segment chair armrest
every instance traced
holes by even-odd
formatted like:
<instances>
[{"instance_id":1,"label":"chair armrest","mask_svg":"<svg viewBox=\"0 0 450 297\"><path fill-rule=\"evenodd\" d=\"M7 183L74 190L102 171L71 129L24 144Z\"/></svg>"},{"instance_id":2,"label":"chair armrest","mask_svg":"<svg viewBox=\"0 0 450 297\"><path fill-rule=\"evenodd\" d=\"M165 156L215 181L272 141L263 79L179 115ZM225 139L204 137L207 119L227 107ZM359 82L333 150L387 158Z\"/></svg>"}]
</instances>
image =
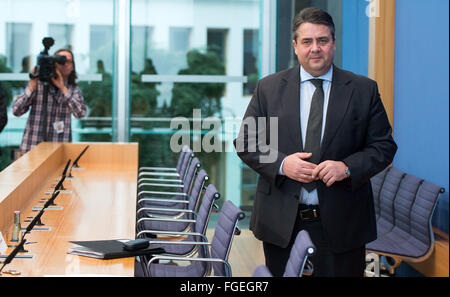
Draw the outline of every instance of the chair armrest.
<instances>
[{"instance_id":1,"label":"chair armrest","mask_svg":"<svg viewBox=\"0 0 450 297\"><path fill-rule=\"evenodd\" d=\"M151 275L150 266L156 261L162 260L183 261L188 261L193 262L191 261L200 262L217 262L225 264L226 269L225 270L225 276L227 277L231 277L231 268L230 264L226 261L222 259L216 258L202 258L184 257L164 256L160 255L162 256L155 256L148 262L147 267L149 275L150 277ZM209 275L211 271L209 267L207 275L208 273Z\"/></svg>"},{"instance_id":2,"label":"chair armrest","mask_svg":"<svg viewBox=\"0 0 450 297\"><path fill-rule=\"evenodd\" d=\"M188 204L189 202L189 201L185 199L185 200L174 199L168 198L167 199L161 198L142 198L138 200L138 204L145 201L152 202L162 202L175 203L179 203Z\"/></svg>"},{"instance_id":3,"label":"chair armrest","mask_svg":"<svg viewBox=\"0 0 450 297\"><path fill-rule=\"evenodd\" d=\"M150 244L157 244L164 245L168 244L181 245L202 245L209 246L212 244L208 242L198 241L182 241L168 240L166 241L162 240L160 241L149 241Z\"/></svg>"},{"instance_id":4,"label":"chair armrest","mask_svg":"<svg viewBox=\"0 0 450 297\"><path fill-rule=\"evenodd\" d=\"M195 223L196 221L197 220L185 219L176 219L169 217L153 217L149 218L141 218L136 222L139 223L143 221L168 221L184 223Z\"/></svg>"},{"instance_id":5,"label":"chair armrest","mask_svg":"<svg viewBox=\"0 0 450 297\"><path fill-rule=\"evenodd\" d=\"M181 236L199 236L203 242L208 242L208 240L205 234L200 233L196 232L179 231L175 231L155 230L143 230L138 233L139 234L144 234L148 233L160 235L164 235ZM156 243L160 241L149 241Z\"/></svg>"},{"instance_id":6,"label":"chair armrest","mask_svg":"<svg viewBox=\"0 0 450 297\"><path fill-rule=\"evenodd\" d=\"M145 230L141 230L136 236L136 238L140 238L142 234L162 235L179 236L190 236L188 235L196 236L200 236L201 238L204 242L208 242L206 235L196 232L188 232L176 231L156 230L147 229Z\"/></svg>"},{"instance_id":7,"label":"chair armrest","mask_svg":"<svg viewBox=\"0 0 450 297\"><path fill-rule=\"evenodd\" d=\"M183 183L183 181L179 179L175 179L161 178L141 178L138 180L138 184L145 181L154 182L160 182L179 183Z\"/></svg>"},{"instance_id":8,"label":"chair armrest","mask_svg":"<svg viewBox=\"0 0 450 297\"><path fill-rule=\"evenodd\" d=\"M182 212L187 213L191 213L195 214L195 212L191 210L187 209L179 209L167 208L149 207L141 207L137 212L138 215L141 211L161 211L178 213Z\"/></svg>"},{"instance_id":9,"label":"chair armrest","mask_svg":"<svg viewBox=\"0 0 450 297\"><path fill-rule=\"evenodd\" d=\"M309 258L308 257L304 263L303 262L302 268L300 272L300 275L310 276L312 275L314 270L314 266L312 262L311 262Z\"/></svg>"},{"instance_id":10,"label":"chair armrest","mask_svg":"<svg viewBox=\"0 0 450 297\"><path fill-rule=\"evenodd\" d=\"M174 167L140 167L139 170L139 172L144 171L151 171L155 170L164 171L176 171L176 168Z\"/></svg>"},{"instance_id":11,"label":"chair armrest","mask_svg":"<svg viewBox=\"0 0 450 297\"><path fill-rule=\"evenodd\" d=\"M234 235L238 236L239 234L240 236L241 232L240 228L236 225L234 231Z\"/></svg>"},{"instance_id":12,"label":"chair armrest","mask_svg":"<svg viewBox=\"0 0 450 297\"><path fill-rule=\"evenodd\" d=\"M156 176L173 177L180 177L179 173L173 172L140 172L138 175L139 177L144 176Z\"/></svg>"},{"instance_id":13,"label":"chair armrest","mask_svg":"<svg viewBox=\"0 0 450 297\"><path fill-rule=\"evenodd\" d=\"M148 194L165 195L182 196L188 196L188 194L183 192L174 192L156 191L141 191L138 193L138 197L142 194Z\"/></svg>"},{"instance_id":14,"label":"chair armrest","mask_svg":"<svg viewBox=\"0 0 450 297\"><path fill-rule=\"evenodd\" d=\"M211 211L213 213L218 213L219 212L219 208L217 204L215 203L213 203Z\"/></svg>"},{"instance_id":15,"label":"chair armrest","mask_svg":"<svg viewBox=\"0 0 450 297\"><path fill-rule=\"evenodd\" d=\"M138 187L150 186L167 187L180 188L184 188L184 184L167 184L151 183L141 183L143 184L139 184Z\"/></svg>"}]
</instances>

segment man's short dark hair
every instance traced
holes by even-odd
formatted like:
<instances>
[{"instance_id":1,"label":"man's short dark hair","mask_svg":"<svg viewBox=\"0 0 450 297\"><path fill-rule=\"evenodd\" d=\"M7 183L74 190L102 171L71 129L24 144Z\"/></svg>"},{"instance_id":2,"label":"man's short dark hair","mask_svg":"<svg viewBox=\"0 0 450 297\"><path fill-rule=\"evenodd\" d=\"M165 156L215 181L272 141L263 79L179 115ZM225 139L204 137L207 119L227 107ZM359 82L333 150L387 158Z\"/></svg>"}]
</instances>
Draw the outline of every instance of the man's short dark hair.
<instances>
[{"instance_id":1,"label":"man's short dark hair","mask_svg":"<svg viewBox=\"0 0 450 297\"><path fill-rule=\"evenodd\" d=\"M305 8L295 15L293 22L293 37L295 41L297 38L297 34L296 32L302 23L307 23L320 24L328 26L330 30L333 40L335 39L335 26L332 18L327 12L322 10L318 8Z\"/></svg>"}]
</instances>

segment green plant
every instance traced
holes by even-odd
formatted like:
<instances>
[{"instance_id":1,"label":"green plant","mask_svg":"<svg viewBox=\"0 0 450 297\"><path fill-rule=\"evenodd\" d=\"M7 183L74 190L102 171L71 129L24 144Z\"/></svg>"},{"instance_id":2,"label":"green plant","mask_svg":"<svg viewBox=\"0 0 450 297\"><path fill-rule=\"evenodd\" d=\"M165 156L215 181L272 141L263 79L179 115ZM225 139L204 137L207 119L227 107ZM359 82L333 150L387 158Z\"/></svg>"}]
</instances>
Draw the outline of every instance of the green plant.
<instances>
[{"instance_id":1,"label":"green plant","mask_svg":"<svg viewBox=\"0 0 450 297\"><path fill-rule=\"evenodd\" d=\"M221 101L225 88L225 84L221 83L175 83L172 92L172 100L169 109L173 118L178 116L191 118L193 109L201 109L202 113L204 117L221 115ZM180 70L177 74L184 75L225 75L225 68L220 58L215 52L209 51L203 53L198 50L192 50L187 53L187 60L188 68Z\"/></svg>"}]
</instances>

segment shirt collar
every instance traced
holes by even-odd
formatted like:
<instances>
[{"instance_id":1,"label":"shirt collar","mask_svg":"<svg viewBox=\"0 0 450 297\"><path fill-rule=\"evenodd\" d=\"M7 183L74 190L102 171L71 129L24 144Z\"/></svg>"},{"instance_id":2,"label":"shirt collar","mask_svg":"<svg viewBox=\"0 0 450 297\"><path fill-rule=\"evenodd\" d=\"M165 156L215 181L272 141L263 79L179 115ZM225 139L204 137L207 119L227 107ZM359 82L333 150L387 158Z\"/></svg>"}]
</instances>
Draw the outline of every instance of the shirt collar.
<instances>
[{"instance_id":1,"label":"shirt collar","mask_svg":"<svg viewBox=\"0 0 450 297\"><path fill-rule=\"evenodd\" d=\"M323 80L331 82L332 80L333 69L333 65L331 65L329 71L324 74L318 77L315 77L308 73L303 67L302 65L300 68L300 77L301 81L300 82L302 83L309 80L314 79L323 79Z\"/></svg>"}]
</instances>

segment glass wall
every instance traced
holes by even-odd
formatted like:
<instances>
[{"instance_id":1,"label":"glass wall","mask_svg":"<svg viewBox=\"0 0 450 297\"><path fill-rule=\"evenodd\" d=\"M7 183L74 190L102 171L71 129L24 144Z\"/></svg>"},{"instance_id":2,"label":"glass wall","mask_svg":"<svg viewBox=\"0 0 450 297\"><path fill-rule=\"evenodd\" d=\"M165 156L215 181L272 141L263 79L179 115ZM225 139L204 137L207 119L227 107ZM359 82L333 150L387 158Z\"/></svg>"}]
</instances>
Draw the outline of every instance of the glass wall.
<instances>
[{"instance_id":1,"label":"glass wall","mask_svg":"<svg viewBox=\"0 0 450 297\"><path fill-rule=\"evenodd\" d=\"M9 165L14 158L21 141L28 115L28 113L16 118L10 110L15 97L23 93L28 83L29 73L36 64L36 58L43 49L42 39L48 35L56 41L49 51L50 56L57 50L63 48L73 50L74 58L78 78L77 82L83 93L88 110L86 117L80 120L72 118L73 141L112 141L112 134L111 115L113 63L114 1L98 0L94 1L86 0L77 0L59 1L45 0L39 1L39 5L31 5L29 0L0 0L0 5L2 12L0 16L0 83L7 99L8 124L0 135L0 170Z\"/></svg>"},{"instance_id":2,"label":"glass wall","mask_svg":"<svg viewBox=\"0 0 450 297\"><path fill-rule=\"evenodd\" d=\"M140 158L140 165L150 164L159 165L175 164L177 156L171 148L170 141L180 130L178 126L171 128L171 120L177 116L187 120L189 128L189 146L193 148L211 179L225 198L241 206L241 162L232 149L232 142L237 132L235 123L237 118L242 116L248 104L258 72L258 34L260 26L260 0L224 0L220 1L194 0L165 1L157 0L133 0L131 8L131 47L132 79L131 94L130 141L139 142ZM212 152L204 150L204 138L213 135L216 147ZM207 117L214 117L219 125L214 131L204 122ZM196 119L203 128L194 129Z\"/></svg>"},{"instance_id":3,"label":"glass wall","mask_svg":"<svg viewBox=\"0 0 450 297\"><path fill-rule=\"evenodd\" d=\"M74 53L79 86L82 90L88 110L87 116L80 120L73 119L73 141L118 141L117 132L127 131L125 141L139 142L139 165L167 166L175 164L177 156L170 144L174 137L180 134L181 126L171 122L176 117L186 120L189 145L195 150L204 168L225 198L250 211L252 207L258 175L237 158L232 142L237 135L242 118L258 80L264 75L283 70L298 64L292 48L292 18L304 7L313 6L325 9L333 16L336 27L336 46L335 65L367 76L368 60L368 18L365 13L369 2L365 0L181 0L174 1L156 0L130 0L129 13L120 11L117 4L126 0L71 0L61 1L43 0L31 10L27 0L0 0L2 12L0 16L0 81L8 101L8 124L0 136L0 146L3 153L0 159L0 171L11 162L22 138L27 116L16 117L11 114L11 104L15 97L23 92L28 80L28 74L35 64L37 56L42 49L42 37L51 36L56 40L50 54L60 48L70 48ZM130 64L129 68L129 86L118 94L117 85L124 82L114 72L124 60ZM121 60L118 45L121 39L117 37L119 29L129 31L129 56ZM121 125L111 124L119 112ZM263 44L273 46L276 51L267 51ZM122 16L130 17L130 22L123 22ZM214 150L204 149L209 144ZM117 105L129 107L122 110ZM216 120L212 124L207 118Z\"/></svg>"},{"instance_id":4,"label":"glass wall","mask_svg":"<svg viewBox=\"0 0 450 297\"><path fill-rule=\"evenodd\" d=\"M369 36L369 15L368 10L372 1L360 0L291 0L287 1L277 1L277 55L276 70L279 71L298 64L297 59L292 47L292 21L295 15L302 9L308 7L318 7L328 12L332 17L335 24L336 50L334 60L334 64L339 67L366 76L368 75L368 58Z\"/></svg>"}]
</instances>

